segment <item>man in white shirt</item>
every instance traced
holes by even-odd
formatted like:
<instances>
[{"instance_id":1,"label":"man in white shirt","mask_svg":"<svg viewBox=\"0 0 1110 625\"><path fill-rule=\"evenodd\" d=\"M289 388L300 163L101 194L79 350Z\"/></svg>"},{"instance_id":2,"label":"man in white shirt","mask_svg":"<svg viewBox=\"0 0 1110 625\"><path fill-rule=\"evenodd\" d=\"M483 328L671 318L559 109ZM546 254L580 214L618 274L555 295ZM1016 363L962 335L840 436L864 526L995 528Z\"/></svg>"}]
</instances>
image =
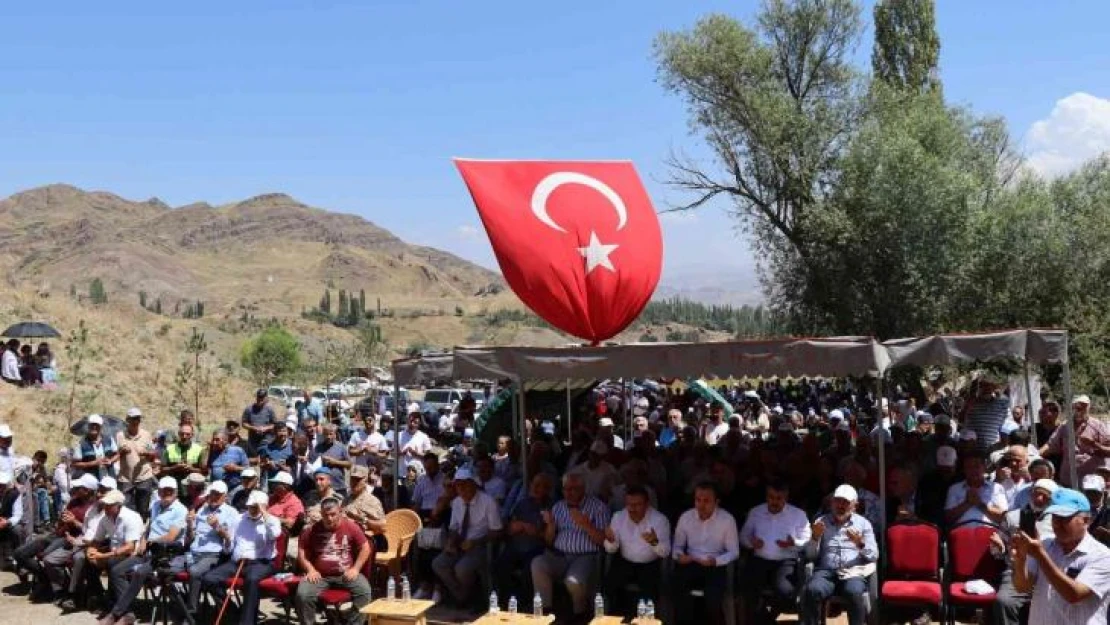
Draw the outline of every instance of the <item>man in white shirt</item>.
<instances>
[{"instance_id":1,"label":"man in white shirt","mask_svg":"<svg viewBox=\"0 0 1110 625\"><path fill-rule=\"evenodd\" d=\"M632 618L636 615L637 600L646 598L658 604L661 572L659 566L660 559L669 556L671 549L671 530L669 522L664 515L650 505L648 492L644 486L631 486L624 494L624 509L615 514L605 532L604 549L613 555L604 583L611 608L607 613ZM634 586L638 589L634 595L628 591L629 586Z\"/></svg>"},{"instance_id":2,"label":"man in white shirt","mask_svg":"<svg viewBox=\"0 0 1110 625\"><path fill-rule=\"evenodd\" d=\"M128 559L134 553L144 532L144 524L140 515L131 509L124 507L125 495L117 490L112 490L105 495L101 501L103 513L95 531L92 542L86 549L86 561L99 570L111 570L116 566ZM117 620L117 616L108 611L99 621L97 625L113 625ZM92 579L99 584L99 575L94 575ZM98 547L106 542L107 548ZM113 589L118 592L122 589Z\"/></svg>"},{"instance_id":3,"label":"man in white shirt","mask_svg":"<svg viewBox=\"0 0 1110 625\"><path fill-rule=\"evenodd\" d=\"M738 558L740 549L736 522L732 515L718 507L719 499L715 485L710 482L703 482L694 487L694 508L683 513L676 526L673 555L678 564L675 569L675 590L679 614L694 614L690 590L703 589L709 621L713 625L719 625L725 621L722 607L727 588L727 566Z\"/></svg>"},{"instance_id":4,"label":"man in white shirt","mask_svg":"<svg viewBox=\"0 0 1110 625\"><path fill-rule=\"evenodd\" d=\"M282 526L279 518L268 513L266 509L268 497L260 491L253 491L247 499L247 511L242 514L234 528L220 529L219 534L226 541L225 534L231 531L232 558L204 574L202 584L213 596L217 602L222 602L227 592L227 583L236 573L243 561L240 577L243 584L239 625L257 625L260 594L259 581L274 574L274 561L277 556L277 541L282 532Z\"/></svg>"},{"instance_id":5,"label":"man in white shirt","mask_svg":"<svg viewBox=\"0 0 1110 625\"><path fill-rule=\"evenodd\" d=\"M405 469L411 466L420 464L425 454L432 450L432 443L429 437L419 429L421 422L421 417L418 405L414 403L409 406L408 428L400 434L399 446L402 463Z\"/></svg>"},{"instance_id":6,"label":"man in white shirt","mask_svg":"<svg viewBox=\"0 0 1110 625\"><path fill-rule=\"evenodd\" d=\"M740 532L740 544L753 552L745 567L745 604L748 610L747 623L773 622L782 609L792 605L797 595L795 572L800 549L809 541L811 534L809 522L804 511L788 503L789 489L785 482L771 480L766 487L766 503L755 507L750 512ZM774 590L774 597L770 605L765 606L772 614L759 614L761 590L768 588Z\"/></svg>"},{"instance_id":7,"label":"man in white shirt","mask_svg":"<svg viewBox=\"0 0 1110 625\"><path fill-rule=\"evenodd\" d=\"M1000 523L1009 507L1003 487L999 484L985 480L985 462L983 456L975 452L971 452L964 456L962 465L965 480L949 487L945 507L945 519L949 526L977 521L984 523Z\"/></svg>"},{"instance_id":8,"label":"man in white shirt","mask_svg":"<svg viewBox=\"0 0 1110 625\"><path fill-rule=\"evenodd\" d=\"M388 444L384 436L377 431L376 421L372 415L365 419L365 433L356 431L351 437L349 444L349 451L356 465L380 467L389 449Z\"/></svg>"},{"instance_id":9,"label":"man in white shirt","mask_svg":"<svg viewBox=\"0 0 1110 625\"><path fill-rule=\"evenodd\" d=\"M1040 540L1019 531L1013 538L1014 587L1020 592L1032 592L1028 625L1104 625L1107 621L1107 612L1110 607L1110 550L1087 532L1091 511L1087 498L1080 492L1065 488L1055 490L1046 513L1053 516L1054 537Z\"/></svg>"},{"instance_id":10,"label":"man in white shirt","mask_svg":"<svg viewBox=\"0 0 1110 625\"><path fill-rule=\"evenodd\" d=\"M476 478L467 467L457 469L454 480L458 495L451 503L451 517L444 549L432 562L433 571L456 602L463 606L468 604L480 570L488 565L486 543L500 536L502 525L498 503L488 494L478 489Z\"/></svg>"},{"instance_id":11,"label":"man in white shirt","mask_svg":"<svg viewBox=\"0 0 1110 625\"><path fill-rule=\"evenodd\" d=\"M21 526L23 520L24 502L21 491L15 484L13 474L6 472L0 472L0 543L6 543L10 550L14 550L23 541L23 532Z\"/></svg>"},{"instance_id":12,"label":"man in white shirt","mask_svg":"<svg viewBox=\"0 0 1110 625\"><path fill-rule=\"evenodd\" d=\"M0 359L0 377L7 382L16 385L22 385L17 354L19 347L19 341L16 339L10 339L7 344Z\"/></svg>"},{"instance_id":13,"label":"man in white shirt","mask_svg":"<svg viewBox=\"0 0 1110 625\"><path fill-rule=\"evenodd\" d=\"M724 420L724 406L718 402L714 402L712 406L710 417L708 421L704 426L704 439L706 443L711 446L717 445L720 440L728 433L728 424Z\"/></svg>"}]
</instances>

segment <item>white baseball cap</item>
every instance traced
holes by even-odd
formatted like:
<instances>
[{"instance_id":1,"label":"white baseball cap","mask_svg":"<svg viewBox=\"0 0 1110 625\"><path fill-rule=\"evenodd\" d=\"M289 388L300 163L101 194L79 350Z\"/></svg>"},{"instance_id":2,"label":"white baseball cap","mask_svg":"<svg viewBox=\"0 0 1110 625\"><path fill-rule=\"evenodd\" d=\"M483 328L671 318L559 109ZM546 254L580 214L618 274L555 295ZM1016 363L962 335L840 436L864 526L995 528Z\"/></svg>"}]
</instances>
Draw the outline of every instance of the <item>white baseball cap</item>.
<instances>
[{"instance_id":1,"label":"white baseball cap","mask_svg":"<svg viewBox=\"0 0 1110 625\"><path fill-rule=\"evenodd\" d=\"M255 490L249 494L246 504L247 506L266 505L268 502L268 498L266 494L260 491Z\"/></svg>"},{"instance_id":2,"label":"white baseball cap","mask_svg":"<svg viewBox=\"0 0 1110 625\"><path fill-rule=\"evenodd\" d=\"M839 409L835 409L829 412L828 419L830 422L836 420L844 420L844 413Z\"/></svg>"},{"instance_id":3,"label":"white baseball cap","mask_svg":"<svg viewBox=\"0 0 1110 625\"><path fill-rule=\"evenodd\" d=\"M101 500L101 504L104 506L117 505L125 504L126 498L122 492L116 489L114 489L107 492Z\"/></svg>"},{"instance_id":4,"label":"white baseball cap","mask_svg":"<svg viewBox=\"0 0 1110 625\"><path fill-rule=\"evenodd\" d=\"M242 478L254 478L258 476L257 471L253 468L249 467L242 470L240 474Z\"/></svg>"},{"instance_id":5,"label":"white baseball cap","mask_svg":"<svg viewBox=\"0 0 1110 625\"><path fill-rule=\"evenodd\" d=\"M277 483L284 484L289 486L293 486L293 479L290 473L285 471L281 471L269 479L269 482L273 483Z\"/></svg>"},{"instance_id":6,"label":"white baseball cap","mask_svg":"<svg viewBox=\"0 0 1110 625\"><path fill-rule=\"evenodd\" d=\"M169 476L165 476L158 480L158 490L167 489L172 489L176 490L178 488L178 484L175 478Z\"/></svg>"},{"instance_id":7,"label":"white baseball cap","mask_svg":"<svg viewBox=\"0 0 1110 625\"><path fill-rule=\"evenodd\" d=\"M1072 403L1073 405L1080 404L1090 405L1091 401L1089 396L1085 394L1080 394L1082 395L1075 396Z\"/></svg>"},{"instance_id":8,"label":"white baseball cap","mask_svg":"<svg viewBox=\"0 0 1110 625\"><path fill-rule=\"evenodd\" d=\"M101 478L99 482L98 487L107 489L112 490L117 489L118 485L116 479L109 476L106 476Z\"/></svg>"},{"instance_id":9,"label":"white baseball cap","mask_svg":"<svg viewBox=\"0 0 1110 625\"><path fill-rule=\"evenodd\" d=\"M613 427L614 423L612 419L608 417L601 417L598 422L599 427Z\"/></svg>"},{"instance_id":10,"label":"white baseball cap","mask_svg":"<svg viewBox=\"0 0 1110 625\"><path fill-rule=\"evenodd\" d=\"M1059 489L1059 485L1051 479L1043 478L1038 480L1033 483L1032 488L1044 490L1050 494L1054 493Z\"/></svg>"},{"instance_id":11,"label":"white baseball cap","mask_svg":"<svg viewBox=\"0 0 1110 625\"><path fill-rule=\"evenodd\" d=\"M102 426L104 422L102 417L98 414L91 414L87 419L87 424L94 424Z\"/></svg>"},{"instance_id":12,"label":"white baseball cap","mask_svg":"<svg viewBox=\"0 0 1110 625\"><path fill-rule=\"evenodd\" d=\"M213 493L225 494L229 491L226 483L220 480L216 480L210 484L206 490L206 495Z\"/></svg>"},{"instance_id":13,"label":"white baseball cap","mask_svg":"<svg viewBox=\"0 0 1110 625\"><path fill-rule=\"evenodd\" d=\"M842 484L836 488L833 494L833 499L843 499L848 501L855 502L858 500L858 494L855 488L847 484Z\"/></svg>"},{"instance_id":14,"label":"white baseball cap","mask_svg":"<svg viewBox=\"0 0 1110 625\"><path fill-rule=\"evenodd\" d=\"M410 402L407 407L407 411L409 414L416 413L421 413L420 405L415 402Z\"/></svg>"},{"instance_id":15,"label":"white baseball cap","mask_svg":"<svg viewBox=\"0 0 1110 625\"><path fill-rule=\"evenodd\" d=\"M473 438L475 434L475 432L473 428L465 428L463 433L463 437L466 438Z\"/></svg>"},{"instance_id":16,"label":"white baseball cap","mask_svg":"<svg viewBox=\"0 0 1110 625\"><path fill-rule=\"evenodd\" d=\"M1104 492L1106 488L1106 482L1102 476L1095 474L1090 474L1083 477L1080 490L1087 491Z\"/></svg>"},{"instance_id":17,"label":"white baseball cap","mask_svg":"<svg viewBox=\"0 0 1110 625\"><path fill-rule=\"evenodd\" d=\"M205 476L202 474L194 472L187 475L185 479L186 483L199 484L203 484L206 480Z\"/></svg>"},{"instance_id":18,"label":"white baseball cap","mask_svg":"<svg viewBox=\"0 0 1110 625\"><path fill-rule=\"evenodd\" d=\"M8 424L0 424L0 438L13 438L13 432Z\"/></svg>"},{"instance_id":19,"label":"white baseball cap","mask_svg":"<svg viewBox=\"0 0 1110 625\"><path fill-rule=\"evenodd\" d=\"M90 474L85 474L71 483L71 489L80 487L93 491L97 490L98 486L97 478Z\"/></svg>"},{"instance_id":20,"label":"white baseball cap","mask_svg":"<svg viewBox=\"0 0 1110 625\"><path fill-rule=\"evenodd\" d=\"M137 407L132 407L128 409L126 414L127 418L131 418L142 417L142 411Z\"/></svg>"}]
</instances>

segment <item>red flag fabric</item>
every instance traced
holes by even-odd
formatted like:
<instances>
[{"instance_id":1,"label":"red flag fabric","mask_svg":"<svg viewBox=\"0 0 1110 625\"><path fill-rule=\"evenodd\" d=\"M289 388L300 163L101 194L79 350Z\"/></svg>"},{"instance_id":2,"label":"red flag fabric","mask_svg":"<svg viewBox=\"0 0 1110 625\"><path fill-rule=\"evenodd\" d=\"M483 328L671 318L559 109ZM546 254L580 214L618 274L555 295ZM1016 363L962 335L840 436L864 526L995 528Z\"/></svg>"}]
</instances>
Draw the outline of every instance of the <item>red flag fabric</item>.
<instances>
[{"instance_id":1,"label":"red flag fabric","mask_svg":"<svg viewBox=\"0 0 1110 625\"><path fill-rule=\"evenodd\" d=\"M562 331L597 344L618 334L637 318L658 285L662 264L662 238L659 222L650 199L630 161L488 161L456 159L456 164L469 189L488 234L502 273L518 297L537 314Z\"/></svg>"}]
</instances>

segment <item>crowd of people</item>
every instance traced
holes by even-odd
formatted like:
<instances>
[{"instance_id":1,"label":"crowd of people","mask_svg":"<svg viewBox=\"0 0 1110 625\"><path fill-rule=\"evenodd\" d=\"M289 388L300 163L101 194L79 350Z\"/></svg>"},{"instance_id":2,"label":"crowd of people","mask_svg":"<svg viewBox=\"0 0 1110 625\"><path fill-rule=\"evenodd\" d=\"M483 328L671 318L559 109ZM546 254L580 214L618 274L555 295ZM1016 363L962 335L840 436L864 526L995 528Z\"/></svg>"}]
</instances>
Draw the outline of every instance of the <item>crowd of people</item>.
<instances>
[{"instance_id":1,"label":"crowd of people","mask_svg":"<svg viewBox=\"0 0 1110 625\"><path fill-rule=\"evenodd\" d=\"M50 386L55 384L57 377L56 361L48 343L44 342L38 344L34 350L30 344L20 344L20 340L12 338L4 344L0 358L0 378L9 384L17 386Z\"/></svg>"},{"instance_id":2,"label":"crowd of people","mask_svg":"<svg viewBox=\"0 0 1110 625\"><path fill-rule=\"evenodd\" d=\"M508 435L478 441L468 412L429 436L420 406L412 403L400 419L358 410L340 420L309 400L275 411L263 390L239 417L197 442L195 416L184 410L177 430L162 437L143 428L141 410L129 410L124 431L104 437L102 418L89 416L86 433L48 476L46 453L20 464L9 427L0 425L0 541L13 541L12 564L33 586L33 599L56 601L68 611L90 606L85 597L100 598L100 625L134 622L134 602L145 584L182 573L181 616L202 610L205 594L221 602L233 577L243 580L238 622L252 625L257 617L261 582L285 571L298 575L294 601L300 623L316 623L317 599L326 588L344 588L357 609L371 600L366 562L389 547L384 517L396 507L414 510L423 521L411 558L414 595L480 613L495 599L504 610L511 599L556 615L559 622L589 622L599 597L608 613L633 617L648 600L670 621L724 623L731 605L744 624L759 625L796 610L803 625L820 624L832 598L846 612L850 625L862 625L876 606L884 552L883 528L904 523L929 523L943 532L969 523L993 527L990 549L1004 573L986 584L987 618L998 624L1106 623L1110 594L1110 507L1105 505L1106 480L1110 477L1110 427L1090 414L1090 398L1078 395L1073 402L1074 427L1060 421L1060 406L1046 396L1035 420L998 385L983 377L964 395L874 397L842 381L769 382L725 390L722 402L659 387L628 395L597 388L585 400L572 432L560 431L556 420L529 419L524 449ZM944 616L928 609L884 610L884 617L921 624ZM885 468L886 499L879 497L881 469ZM459 426L458 442L443 433ZM617 430L629 413L631 428Z\"/></svg>"}]
</instances>

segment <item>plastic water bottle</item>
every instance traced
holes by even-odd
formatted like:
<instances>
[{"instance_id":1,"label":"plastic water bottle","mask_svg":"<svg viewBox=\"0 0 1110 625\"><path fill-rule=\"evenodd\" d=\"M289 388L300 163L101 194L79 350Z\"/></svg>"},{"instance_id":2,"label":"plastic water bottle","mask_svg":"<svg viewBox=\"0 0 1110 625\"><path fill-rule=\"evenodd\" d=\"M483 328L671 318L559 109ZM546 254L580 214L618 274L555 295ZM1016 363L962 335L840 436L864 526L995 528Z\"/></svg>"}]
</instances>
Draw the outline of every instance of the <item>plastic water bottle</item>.
<instances>
[{"instance_id":1,"label":"plastic water bottle","mask_svg":"<svg viewBox=\"0 0 1110 625\"><path fill-rule=\"evenodd\" d=\"M489 602L489 613L498 613L500 610L498 601L498 597L496 591L492 591L490 595Z\"/></svg>"},{"instance_id":2,"label":"plastic water bottle","mask_svg":"<svg viewBox=\"0 0 1110 625\"><path fill-rule=\"evenodd\" d=\"M595 608L594 617L597 618L605 616L605 606L604 599L601 593L597 593L595 597L594 608Z\"/></svg>"},{"instance_id":3,"label":"plastic water bottle","mask_svg":"<svg viewBox=\"0 0 1110 625\"><path fill-rule=\"evenodd\" d=\"M409 581L406 576L403 575L401 588L402 592L402 599L405 601L410 601L412 597L411 596L411 589Z\"/></svg>"},{"instance_id":4,"label":"plastic water bottle","mask_svg":"<svg viewBox=\"0 0 1110 625\"><path fill-rule=\"evenodd\" d=\"M647 619L655 620L655 607L653 601L649 599L646 603L646 613L645 615Z\"/></svg>"},{"instance_id":5,"label":"plastic water bottle","mask_svg":"<svg viewBox=\"0 0 1110 625\"><path fill-rule=\"evenodd\" d=\"M516 596L511 596L508 605L508 613L514 614L518 612L518 604Z\"/></svg>"},{"instance_id":6,"label":"plastic water bottle","mask_svg":"<svg viewBox=\"0 0 1110 625\"><path fill-rule=\"evenodd\" d=\"M390 576L387 583L386 599L391 600L396 599L396 584L394 578Z\"/></svg>"},{"instance_id":7,"label":"plastic water bottle","mask_svg":"<svg viewBox=\"0 0 1110 625\"><path fill-rule=\"evenodd\" d=\"M642 599L640 599L637 606L637 618L642 619L646 617L647 609L645 601Z\"/></svg>"},{"instance_id":8,"label":"plastic water bottle","mask_svg":"<svg viewBox=\"0 0 1110 625\"><path fill-rule=\"evenodd\" d=\"M539 617L543 617L543 605L542 598L540 593L536 592L534 596L533 605L533 612L534 616Z\"/></svg>"}]
</instances>

